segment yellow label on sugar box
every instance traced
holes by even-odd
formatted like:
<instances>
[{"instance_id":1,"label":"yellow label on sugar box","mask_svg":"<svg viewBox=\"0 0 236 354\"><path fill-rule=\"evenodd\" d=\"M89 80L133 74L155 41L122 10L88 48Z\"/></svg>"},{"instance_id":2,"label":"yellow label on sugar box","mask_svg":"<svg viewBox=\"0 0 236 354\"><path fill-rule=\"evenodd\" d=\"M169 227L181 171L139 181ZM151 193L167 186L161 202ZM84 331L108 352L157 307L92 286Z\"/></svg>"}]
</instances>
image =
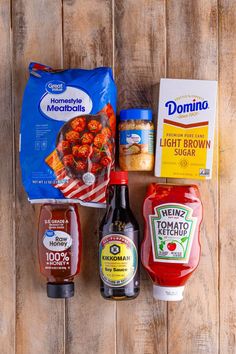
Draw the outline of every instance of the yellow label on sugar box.
<instances>
[{"instance_id":1,"label":"yellow label on sugar box","mask_svg":"<svg viewBox=\"0 0 236 354\"><path fill-rule=\"evenodd\" d=\"M212 172L214 133L216 109L217 85L217 81L195 80L161 79L158 118L155 170L155 176L160 177L207 179L211 178Z\"/></svg>"}]
</instances>

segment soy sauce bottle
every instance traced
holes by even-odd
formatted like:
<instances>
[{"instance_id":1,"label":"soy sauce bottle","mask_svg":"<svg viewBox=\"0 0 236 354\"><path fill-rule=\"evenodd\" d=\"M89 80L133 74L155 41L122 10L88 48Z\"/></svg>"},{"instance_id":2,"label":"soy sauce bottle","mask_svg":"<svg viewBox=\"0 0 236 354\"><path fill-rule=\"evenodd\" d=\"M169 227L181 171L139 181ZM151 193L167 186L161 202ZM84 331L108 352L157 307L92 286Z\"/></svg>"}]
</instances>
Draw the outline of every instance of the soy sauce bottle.
<instances>
[{"instance_id":1,"label":"soy sauce bottle","mask_svg":"<svg viewBox=\"0 0 236 354\"><path fill-rule=\"evenodd\" d=\"M100 241L99 250L99 265L101 284L100 293L105 299L120 300L134 299L139 295L140 279L139 254L139 226L129 206L128 179L128 173L125 171L112 171L110 175L110 181L107 192L107 208L106 213L100 225L99 230Z\"/></svg>"}]
</instances>

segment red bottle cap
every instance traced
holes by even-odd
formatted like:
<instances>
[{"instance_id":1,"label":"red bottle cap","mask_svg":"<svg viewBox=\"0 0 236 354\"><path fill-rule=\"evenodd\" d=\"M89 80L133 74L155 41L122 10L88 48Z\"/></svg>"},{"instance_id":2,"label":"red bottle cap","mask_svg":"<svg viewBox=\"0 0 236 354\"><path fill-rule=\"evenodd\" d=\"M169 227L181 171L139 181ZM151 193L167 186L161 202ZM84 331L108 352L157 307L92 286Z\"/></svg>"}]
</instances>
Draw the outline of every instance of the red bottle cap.
<instances>
[{"instance_id":1,"label":"red bottle cap","mask_svg":"<svg viewBox=\"0 0 236 354\"><path fill-rule=\"evenodd\" d=\"M126 171L111 171L110 176L110 180L109 184L112 185L121 185L128 184L128 172Z\"/></svg>"}]
</instances>

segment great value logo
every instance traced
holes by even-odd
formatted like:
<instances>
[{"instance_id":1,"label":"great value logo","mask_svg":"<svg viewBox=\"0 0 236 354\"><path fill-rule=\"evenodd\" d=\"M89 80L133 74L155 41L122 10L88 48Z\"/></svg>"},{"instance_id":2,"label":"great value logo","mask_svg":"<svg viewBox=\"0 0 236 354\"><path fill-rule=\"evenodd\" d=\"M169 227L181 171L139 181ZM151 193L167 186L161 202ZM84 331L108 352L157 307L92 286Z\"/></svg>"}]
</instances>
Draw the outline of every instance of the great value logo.
<instances>
[{"instance_id":1,"label":"great value logo","mask_svg":"<svg viewBox=\"0 0 236 354\"><path fill-rule=\"evenodd\" d=\"M140 143L141 139L141 137L137 134L129 134L128 136L127 134L126 140L128 144L132 144L136 143L136 144Z\"/></svg>"},{"instance_id":2,"label":"great value logo","mask_svg":"<svg viewBox=\"0 0 236 354\"><path fill-rule=\"evenodd\" d=\"M60 94L64 92L65 92L66 88L66 84L62 81L56 80L52 81L51 81L46 84L45 88L48 93L55 94Z\"/></svg>"},{"instance_id":3,"label":"great value logo","mask_svg":"<svg viewBox=\"0 0 236 354\"><path fill-rule=\"evenodd\" d=\"M194 101L187 103L181 104L177 104L176 102L172 100L165 103L165 106L168 110L168 114L169 116L175 114L175 113L182 114L193 112L195 112L205 110L209 108L209 105L207 100L202 101L198 101L195 99L192 100Z\"/></svg>"},{"instance_id":4,"label":"great value logo","mask_svg":"<svg viewBox=\"0 0 236 354\"><path fill-rule=\"evenodd\" d=\"M64 251L71 247L72 243L72 239L70 235L67 233L63 231L51 230L46 230L45 235L44 233L43 243L46 248L51 251L55 251L59 252Z\"/></svg>"}]
</instances>

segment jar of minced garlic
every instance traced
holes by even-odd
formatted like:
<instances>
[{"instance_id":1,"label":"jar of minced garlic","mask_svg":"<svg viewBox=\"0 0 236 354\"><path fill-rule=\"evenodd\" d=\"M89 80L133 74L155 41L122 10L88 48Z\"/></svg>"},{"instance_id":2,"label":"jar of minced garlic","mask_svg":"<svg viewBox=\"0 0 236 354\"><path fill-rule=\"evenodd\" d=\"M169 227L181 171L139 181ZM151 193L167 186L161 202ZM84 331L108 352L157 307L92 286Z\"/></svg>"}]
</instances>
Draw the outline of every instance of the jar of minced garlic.
<instances>
[{"instance_id":1,"label":"jar of minced garlic","mask_svg":"<svg viewBox=\"0 0 236 354\"><path fill-rule=\"evenodd\" d=\"M124 110L121 110L120 114L119 133L119 164L121 169L127 171L149 171L153 170L154 164L154 125L152 119L152 113L151 109L128 109Z\"/></svg>"}]
</instances>

